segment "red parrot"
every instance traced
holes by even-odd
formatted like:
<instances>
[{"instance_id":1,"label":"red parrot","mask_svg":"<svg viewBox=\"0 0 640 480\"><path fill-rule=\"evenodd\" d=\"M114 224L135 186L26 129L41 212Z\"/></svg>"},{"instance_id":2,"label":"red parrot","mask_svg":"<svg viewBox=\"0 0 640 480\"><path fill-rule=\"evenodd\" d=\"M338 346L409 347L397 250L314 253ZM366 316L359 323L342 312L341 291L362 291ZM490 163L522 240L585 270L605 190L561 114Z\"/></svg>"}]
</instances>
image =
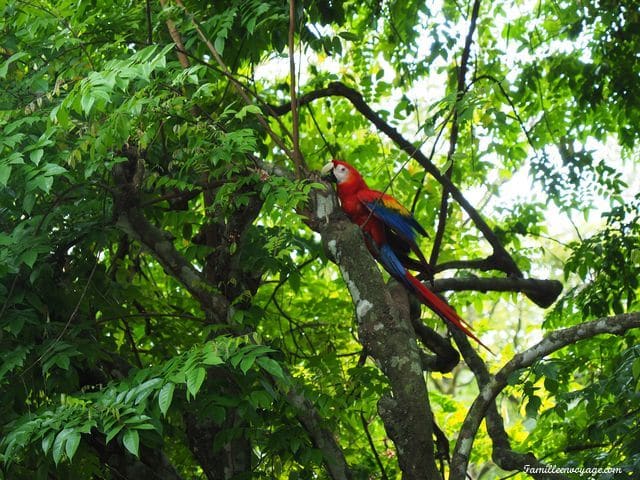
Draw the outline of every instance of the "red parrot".
<instances>
[{"instance_id":1,"label":"red parrot","mask_svg":"<svg viewBox=\"0 0 640 480\"><path fill-rule=\"evenodd\" d=\"M370 189L359 172L352 166L344 161L332 160L323 167L322 175L329 178L337 184L337 193L342 209L352 222L360 226L364 234L367 247L372 254L382 265L388 273L417 296L420 301L443 319L449 322L491 352L470 330L466 323L451 306L431 291L407 270L409 269L422 271L432 276L433 272L416 242L416 233L427 236L426 232L406 208L390 195ZM408 256L410 251L415 253L419 261L412 259Z\"/></svg>"}]
</instances>

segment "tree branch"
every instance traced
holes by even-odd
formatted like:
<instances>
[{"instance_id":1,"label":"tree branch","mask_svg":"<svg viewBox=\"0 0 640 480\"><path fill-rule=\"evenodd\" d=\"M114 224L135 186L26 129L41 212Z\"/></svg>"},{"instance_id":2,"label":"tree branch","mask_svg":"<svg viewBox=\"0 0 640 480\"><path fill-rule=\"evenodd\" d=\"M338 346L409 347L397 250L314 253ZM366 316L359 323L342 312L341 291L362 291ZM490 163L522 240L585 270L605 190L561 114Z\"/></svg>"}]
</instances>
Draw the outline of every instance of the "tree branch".
<instances>
[{"instance_id":1,"label":"tree branch","mask_svg":"<svg viewBox=\"0 0 640 480\"><path fill-rule=\"evenodd\" d=\"M184 44L181 36L177 28L175 22L171 18L167 18L165 22L170 35L177 48L177 55L179 62L183 68L187 69L190 65L189 61L184 51ZM164 9L166 8L166 0L160 0L161 7Z\"/></svg>"},{"instance_id":2,"label":"tree branch","mask_svg":"<svg viewBox=\"0 0 640 480\"><path fill-rule=\"evenodd\" d=\"M290 90L292 121L292 158L297 176L299 177L303 168L303 158L300 150L299 137L299 115L297 103L296 71L294 55L295 51L295 0L289 0L289 25L288 42L289 64L290 70L289 74L290 78Z\"/></svg>"},{"instance_id":3,"label":"tree branch","mask_svg":"<svg viewBox=\"0 0 640 480\"><path fill-rule=\"evenodd\" d=\"M175 248L169 233L156 227L149 222L142 212L134 207L121 213L116 225L134 238L138 239L152 254L168 273L180 281L194 298L199 301L208 318L216 323L226 323L226 316L229 304L224 297L207 286L205 279L200 274Z\"/></svg>"},{"instance_id":4,"label":"tree branch","mask_svg":"<svg viewBox=\"0 0 640 480\"><path fill-rule=\"evenodd\" d=\"M422 363L423 369L430 371L435 371L443 373L447 373L453 370L460 360L460 355L453 347L449 339L440 335L434 330L425 325L420 318L412 318L412 324L417 335L425 346L436 355L428 355L424 354L422 357Z\"/></svg>"},{"instance_id":5,"label":"tree branch","mask_svg":"<svg viewBox=\"0 0 640 480\"><path fill-rule=\"evenodd\" d=\"M435 280L432 290L437 292L448 291L477 291L484 292L488 291L507 292L519 292L523 293L540 307L545 308L549 307L556 299L561 292L563 287L561 282L554 280L529 279L513 277L505 278L489 278L470 277L466 278L450 278Z\"/></svg>"},{"instance_id":6,"label":"tree branch","mask_svg":"<svg viewBox=\"0 0 640 480\"><path fill-rule=\"evenodd\" d=\"M481 389L468 412L458 437L454 450L451 468L450 480L464 480L466 473L470 454L477 431L491 404L499 393L507 386L509 377L513 372L530 366L537 361L558 350L568 345L605 333L620 335L631 329L640 327L640 312L634 312L595 320L552 332L536 345L516 355L499 370L495 376L491 377Z\"/></svg>"},{"instance_id":7,"label":"tree branch","mask_svg":"<svg viewBox=\"0 0 640 480\"><path fill-rule=\"evenodd\" d=\"M483 259L459 260L455 260L441 263L441 264L433 266L436 273L452 269L472 269L484 271L497 270L502 271L494 255L491 255Z\"/></svg>"}]
</instances>

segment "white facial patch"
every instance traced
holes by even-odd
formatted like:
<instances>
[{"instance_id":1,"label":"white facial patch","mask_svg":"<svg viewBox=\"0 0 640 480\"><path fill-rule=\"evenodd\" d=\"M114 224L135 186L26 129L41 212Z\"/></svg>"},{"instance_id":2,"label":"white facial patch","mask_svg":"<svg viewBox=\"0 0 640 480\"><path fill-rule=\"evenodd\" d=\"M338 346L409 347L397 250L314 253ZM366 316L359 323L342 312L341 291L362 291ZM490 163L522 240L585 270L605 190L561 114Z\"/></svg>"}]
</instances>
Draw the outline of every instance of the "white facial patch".
<instances>
[{"instance_id":1,"label":"white facial patch","mask_svg":"<svg viewBox=\"0 0 640 480\"><path fill-rule=\"evenodd\" d=\"M335 177L338 184L348 179L349 173L349 172L348 168L343 165L337 164L333 169L333 173Z\"/></svg>"}]
</instances>

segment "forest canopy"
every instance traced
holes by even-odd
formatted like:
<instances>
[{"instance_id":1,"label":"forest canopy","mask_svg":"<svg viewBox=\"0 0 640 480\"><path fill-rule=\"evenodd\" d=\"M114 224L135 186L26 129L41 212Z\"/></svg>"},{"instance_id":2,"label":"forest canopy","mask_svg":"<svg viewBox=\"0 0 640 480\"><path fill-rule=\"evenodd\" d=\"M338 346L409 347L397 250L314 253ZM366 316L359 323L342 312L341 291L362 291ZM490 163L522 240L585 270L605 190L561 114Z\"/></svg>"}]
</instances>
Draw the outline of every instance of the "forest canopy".
<instances>
[{"instance_id":1,"label":"forest canopy","mask_svg":"<svg viewBox=\"0 0 640 480\"><path fill-rule=\"evenodd\" d=\"M637 162L640 149L640 13L636 1L328 0L158 0L0 0L0 479L359 479L636 478L640 471L640 187ZM343 159L358 169L370 187L394 196L429 233L418 241L432 272L418 279L454 307L492 354L426 308L374 262L364 233L343 214L333 185L318 173L330 159Z\"/></svg>"}]
</instances>

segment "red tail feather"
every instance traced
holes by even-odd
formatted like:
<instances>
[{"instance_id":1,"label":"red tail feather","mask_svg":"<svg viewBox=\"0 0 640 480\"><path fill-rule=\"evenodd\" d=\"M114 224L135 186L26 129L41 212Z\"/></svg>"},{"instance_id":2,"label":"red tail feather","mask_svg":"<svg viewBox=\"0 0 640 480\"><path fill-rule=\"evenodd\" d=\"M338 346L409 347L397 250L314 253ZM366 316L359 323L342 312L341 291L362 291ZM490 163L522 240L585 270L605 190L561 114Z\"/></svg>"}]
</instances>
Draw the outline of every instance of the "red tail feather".
<instances>
[{"instance_id":1,"label":"red tail feather","mask_svg":"<svg viewBox=\"0 0 640 480\"><path fill-rule=\"evenodd\" d=\"M457 314L453 308L426 287L410 273L406 271L405 276L410 283L414 286L416 293L422 302L440 316L451 323L469 337L473 339L488 351L493 354L493 352L470 331L470 327L465 326L466 322Z\"/></svg>"}]
</instances>

